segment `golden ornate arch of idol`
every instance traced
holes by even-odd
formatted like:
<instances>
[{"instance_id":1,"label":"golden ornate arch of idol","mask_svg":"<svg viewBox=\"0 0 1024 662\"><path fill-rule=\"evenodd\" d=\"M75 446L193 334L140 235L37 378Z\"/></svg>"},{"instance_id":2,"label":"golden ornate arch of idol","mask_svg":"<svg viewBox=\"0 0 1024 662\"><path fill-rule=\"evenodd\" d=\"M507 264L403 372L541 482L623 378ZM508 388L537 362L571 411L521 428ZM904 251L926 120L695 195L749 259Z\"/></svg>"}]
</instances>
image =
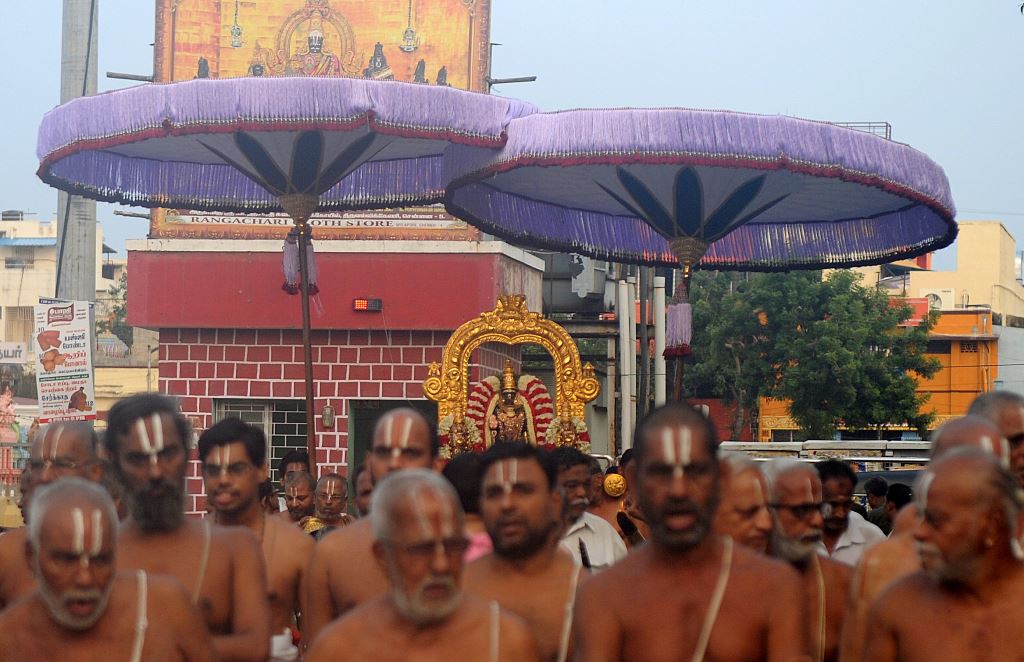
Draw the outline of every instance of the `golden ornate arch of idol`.
<instances>
[{"instance_id":1,"label":"golden ornate arch of idol","mask_svg":"<svg viewBox=\"0 0 1024 662\"><path fill-rule=\"evenodd\" d=\"M455 330L444 349L440 364L432 361L423 387L426 397L438 403L438 428L442 456L447 458L464 451L483 451L495 440L494 411L501 401L502 390L510 388L511 363L507 363L503 377L488 377L471 387L469 383L469 365L473 352L487 342L511 345L534 344L544 347L553 359L555 388L553 416L550 410L551 399L542 381L532 375L522 375L514 382L516 391L515 404L527 413L528 423L523 430L525 440L547 448L570 444L584 452L590 451L589 436L584 419L585 406L598 395L600 386L591 363L582 364L576 343L562 326L528 309L525 295L499 295L495 309L466 322Z\"/></svg>"}]
</instances>

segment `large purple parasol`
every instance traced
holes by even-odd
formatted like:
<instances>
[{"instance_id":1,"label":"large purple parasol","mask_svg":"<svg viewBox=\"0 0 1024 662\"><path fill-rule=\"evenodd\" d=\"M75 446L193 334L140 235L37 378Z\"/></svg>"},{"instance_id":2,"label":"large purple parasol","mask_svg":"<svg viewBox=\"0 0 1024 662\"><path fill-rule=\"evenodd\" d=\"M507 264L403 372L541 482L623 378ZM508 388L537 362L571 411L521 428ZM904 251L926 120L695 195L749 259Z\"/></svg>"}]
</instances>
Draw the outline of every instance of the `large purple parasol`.
<instances>
[{"instance_id":1,"label":"large purple parasol","mask_svg":"<svg viewBox=\"0 0 1024 662\"><path fill-rule=\"evenodd\" d=\"M619 262L682 267L682 283L668 311L668 357L688 354L690 312L686 297L692 268L763 271L868 265L913 256L949 245L956 236L955 212L946 176L936 163L907 145L832 124L777 116L680 109L607 109L532 114L510 122L508 143L498 152L478 155L475 165L465 164L470 150L457 150L463 158L453 164L446 202L448 211L491 233L521 245L574 252Z\"/></svg>"},{"instance_id":2,"label":"large purple parasol","mask_svg":"<svg viewBox=\"0 0 1024 662\"><path fill-rule=\"evenodd\" d=\"M672 244L679 240L706 247L698 266L717 269L774 270L851 266L885 262L945 247L956 237L954 210L947 180L941 168L923 154L906 145L831 124L777 116L676 109L572 110L527 116L510 123L508 143L450 185L447 206L451 212L491 232L517 243L576 252L604 259L639 264L679 266L679 255Z\"/></svg>"},{"instance_id":3,"label":"large purple parasol","mask_svg":"<svg viewBox=\"0 0 1024 662\"><path fill-rule=\"evenodd\" d=\"M452 143L472 147L467 154L503 146L509 120L535 111L532 106L517 101L438 86L341 78L260 78L256 77L146 85L74 100L49 112L41 122L37 149L40 179L62 190L98 200L144 206L244 213L285 211L296 224L305 349L307 436L311 463L315 461L312 366L310 339L308 264L311 233L308 221L313 211L382 208L441 202L446 187L445 152Z\"/></svg>"}]
</instances>

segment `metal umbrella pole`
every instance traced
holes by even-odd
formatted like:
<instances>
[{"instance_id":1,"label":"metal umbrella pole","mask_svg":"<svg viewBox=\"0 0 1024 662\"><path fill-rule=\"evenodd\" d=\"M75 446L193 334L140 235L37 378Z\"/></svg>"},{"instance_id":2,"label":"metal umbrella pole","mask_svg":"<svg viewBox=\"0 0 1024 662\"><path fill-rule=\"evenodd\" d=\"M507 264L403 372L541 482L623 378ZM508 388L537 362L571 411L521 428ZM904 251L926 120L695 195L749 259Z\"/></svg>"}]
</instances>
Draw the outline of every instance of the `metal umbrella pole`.
<instances>
[{"instance_id":1,"label":"metal umbrella pole","mask_svg":"<svg viewBox=\"0 0 1024 662\"><path fill-rule=\"evenodd\" d=\"M291 217L298 232L298 246L302 324L302 338L304 365L305 411L307 425L306 436L310 473L317 477L316 438L316 431L314 407L314 383L311 338L311 321L309 295L309 267L307 250L312 240L309 219L317 207L318 197L314 195L298 194L279 196L282 207Z\"/></svg>"}]
</instances>

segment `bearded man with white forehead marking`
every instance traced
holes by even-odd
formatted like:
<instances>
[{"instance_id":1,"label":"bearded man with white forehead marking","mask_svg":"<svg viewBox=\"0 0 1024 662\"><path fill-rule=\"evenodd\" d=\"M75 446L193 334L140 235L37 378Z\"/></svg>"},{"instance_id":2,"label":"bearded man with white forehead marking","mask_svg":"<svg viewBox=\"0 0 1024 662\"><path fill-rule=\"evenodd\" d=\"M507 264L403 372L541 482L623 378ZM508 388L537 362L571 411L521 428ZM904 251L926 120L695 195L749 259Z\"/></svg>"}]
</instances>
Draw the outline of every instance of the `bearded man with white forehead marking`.
<instances>
[{"instance_id":1,"label":"bearded man with white forehead marking","mask_svg":"<svg viewBox=\"0 0 1024 662\"><path fill-rule=\"evenodd\" d=\"M842 659L847 660L861 660L865 646L870 607L884 591L898 580L922 569L913 534L921 519L916 506L912 504L895 514L893 532L888 538L865 552L856 567L850 593L850 604L842 638ZM933 432L931 439L931 461L936 462L946 455L958 449L973 448L993 454L1005 466L1009 466L1010 456L1009 446L997 427L987 419L973 415L949 420Z\"/></svg>"},{"instance_id":2,"label":"bearded man with white forehead marking","mask_svg":"<svg viewBox=\"0 0 1024 662\"><path fill-rule=\"evenodd\" d=\"M68 478L38 489L31 502L34 515L25 552L37 578L38 588L0 614L0 660L108 659L138 662L142 660L207 661L216 659L201 619L177 581L148 575L144 572L117 572L116 542L118 522L112 499L99 485L76 478Z\"/></svg>"},{"instance_id":3,"label":"bearded man with white forehead marking","mask_svg":"<svg viewBox=\"0 0 1024 662\"><path fill-rule=\"evenodd\" d=\"M30 476L24 496L30 504L32 491L64 477L77 477L96 482L100 481L103 467L96 453L98 440L91 424L82 422L53 423L39 429L31 441L30 456L26 470ZM28 528L22 527L7 531L0 536L0 608L31 592L35 587L34 575L30 566L26 564L24 551ZM30 509L24 508L25 520L30 521Z\"/></svg>"},{"instance_id":4,"label":"bearded man with white forehead marking","mask_svg":"<svg viewBox=\"0 0 1024 662\"><path fill-rule=\"evenodd\" d=\"M387 589L387 581L372 551L374 537L369 518L364 518L352 524L331 532L317 544L308 574L308 613L304 615L303 631L311 643L320 631L331 621L359 604L384 593ZM424 416L412 408L398 408L385 413L376 423L367 462L370 474L375 484L391 473L414 468L437 468L438 444L436 436Z\"/></svg>"},{"instance_id":5,"label":"bearded man with white forehead marking","mask_svg":"<svg viewBox=\"0 0 1024 662\"><path fill-rule=\"evenodd\" d=\"M463 660L476 662L539 661L535 642L524 621L500 609L497 602L487 602L461 592L463 555L468 547L462 510L452 486L436 473L421 468L390 475L377 486L372 499L370 518L376 538L372 552L388 582L387 593L368 600L329 626L320 634L307 658L308 662L387 660Z\"/></svg>"},{"instance_id":6,"label":"bearded man with white forehead marking","mask_svg":"<svg viewBox=\"0 0 1024 662\"><path fill-rule=\"evenodd\" d=\"M205 520L189 519L184 516L185 479L189 460L189 443L192 431L173 400L160 394L141 394L119 401L109 412L105 443L112 465L124 487L131 516L123 523L118 541L118 553L122 567L177 578L200 609L220 660L266 660L271 632L271 618L264 565L257 537L244 527L222 527Z\"/></svg>"},{"instance_id":7,"label":"bearded man with white forehead marking","mask_svg":"<svg viewBox=\"0 0 1024 662\"><path fill-rule=\"evenodd\" d=\"M807 634L812 659L817 662L839 659L840 640L845 617L852 573L850 566L818 554L818 547L823 536L823 513L822 486L817 470L809 463L786 459L769 461L763 469L769 483L769 502L773 524L769 553L789 564L801 574L805 604Z\"/></svg>"},{"instance_id":8,"label":"bearded man with white forehead marking","mask_svg":"<svg viewBox=\"0 0 1024 662\"><path fill-rule=\"evenodd\" d=\"M651 539L617 564L590 579L581 589L575 615L577 660L581 662L711 660L726 662L807 660L803 623L804 610L799 577L790 566L740 546L710 530L719 496L719 473L716 432L704 416L687 406L673 403L653 410L638 424L634 439L634 460L627 471L627 483L636 486L636 496L651 531Z\"/></svg>"},{"instance_id":9,"label":"bearded man with white forehead marking","mask_svg":"<svg viewBox=\"0 0 1024 662\"><path fill-rule=\"evenodd\" d=\"M920 479L915 491L923 517L914 534L924 570L905 577L890 587L872 607L865 660L914 662L927 660L992 661L1024 659L1024 640L1019 635L1021 621L1024 616L1024 563L1015 544L1021 508L1020 493L1013 476L991 453L967 448L953 451L934 463Z\"/></svg>"}]
</instances>

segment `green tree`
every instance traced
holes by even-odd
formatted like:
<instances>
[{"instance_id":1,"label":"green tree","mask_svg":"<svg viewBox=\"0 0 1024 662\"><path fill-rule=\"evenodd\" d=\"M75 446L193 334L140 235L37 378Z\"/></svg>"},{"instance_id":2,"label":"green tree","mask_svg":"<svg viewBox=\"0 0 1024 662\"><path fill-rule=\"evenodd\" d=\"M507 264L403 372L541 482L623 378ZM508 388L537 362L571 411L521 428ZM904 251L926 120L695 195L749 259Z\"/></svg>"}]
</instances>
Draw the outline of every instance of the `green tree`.
<instances>
[{"instance_id":1,"label":"green tree","mask_svg":"<svg viewBox=\"0 0 1024 662\"><path fill-rule=\"evenodd\" d=\"M738 435L760 395L788 399L791 415L808 437L829 438L838 425L861 429L908 423L923 431L933 417L919 413L925 398L916 392L917 377L931 377L938 369L938 362L925 356L928 332L935 320L931 317L918 327L900 327L912 313L908 306L898 305L883 292L861 286L856 273L838 270L823 280L819 271L784 274L756 274L737 281L736 277L710 276L701 279L695 305L695 366L688 372L694 389L708 391L738 405L732 433Z\"/></svg>"},{"instance_id":2,"label":"green tree","mask_svg":"<svg viewBox=\"0 0 1024 662\"><path fill-rule=\"evenodd\" d=\"M108 290L110 297L110 303L106 318L102 319L97 319L96 323L99 333L110 333L117 337L130 349L133 343L133 328L127 324L127 295L128 289L127 272L123 271L117 283Z\"/></svg>"}]
</instances>

